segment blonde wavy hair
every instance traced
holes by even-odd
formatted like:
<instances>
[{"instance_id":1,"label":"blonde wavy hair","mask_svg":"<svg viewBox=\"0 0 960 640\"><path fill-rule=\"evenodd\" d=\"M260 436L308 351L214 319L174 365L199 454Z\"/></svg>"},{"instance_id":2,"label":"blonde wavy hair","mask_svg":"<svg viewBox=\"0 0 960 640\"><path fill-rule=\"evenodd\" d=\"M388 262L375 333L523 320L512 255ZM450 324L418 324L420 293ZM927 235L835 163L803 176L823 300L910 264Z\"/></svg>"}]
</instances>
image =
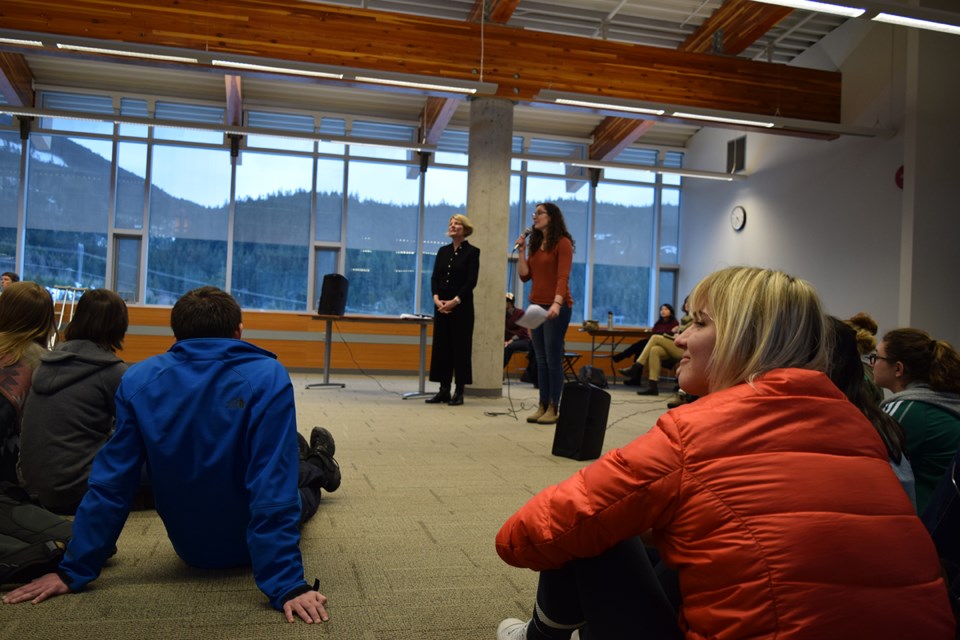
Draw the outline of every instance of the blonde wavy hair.
<instances>
[{"instance_id":1,"label":"blonde wavy hair","mask_svg":"<svg viewBox=\"0 0 960 640\"><path fill-rule=\"evenodd\" d=\"M7 286L0 297L0 366L9 366L18 363L32 343L46 348L49 340L55 330L54 309L51 295L45 288L34 282L16 282Z\"/></svg>"},{"instance_id":2,"label":"blonde wavy hair","mask_svg":"<svg viewBox=\"0 0 960 640\"><path fill-rule=\"evenodd\" d=\"M716 343L708 364L708 374L711 392L744 382L749 382L771 370L790 367L826 371L829 357L824 316L818 294L810 283L779 271L749 267L731 267L710 274L698 283L690 295L690 306L696 320L707 310L716 325Z\"/></svg>"},{"instance_id":3,"label":"blonde wavy hair","mask_svg":"<svg viewBox=\"0 0 960 640\"><path fill-rule=\"evenodd\" d=\"M462 214L454 214L449 220L456 220L463 226L464 230L464 238L468 237L472 234L474 230L474 226L470 220L466 215Z\"/></svg>"}]
</instances>

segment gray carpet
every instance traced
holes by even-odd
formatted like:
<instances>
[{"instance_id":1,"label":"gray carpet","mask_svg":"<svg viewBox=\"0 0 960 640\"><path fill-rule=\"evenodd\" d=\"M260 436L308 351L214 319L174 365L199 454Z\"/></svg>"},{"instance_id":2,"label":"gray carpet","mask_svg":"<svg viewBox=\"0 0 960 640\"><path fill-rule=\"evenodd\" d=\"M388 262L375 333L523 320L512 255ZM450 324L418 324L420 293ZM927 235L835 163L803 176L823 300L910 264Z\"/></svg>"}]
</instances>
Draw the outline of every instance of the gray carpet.
<instances>
[{"instance_id":1,"label":"gray carpet","mask_svg":"<svg viewBox=\"0 0 960 640\"><path fill-rule=\"evenodd\" d=\"M288 625L257 589L248 570L204 571L187 568L174 553L155 512L132 513L118 543L118 553L85 593L63 596L39 605L0 606L0 637L13 639L132 640L165 638L240 639L328 637L340 640L491 640L502 617L529 617L535 591L536 573L507 567L494 552L494 536L504 519L542 488L565 478L586 463L550 455L553 427L526 424L524 417L533 410L538 394L529 384L513 383L501 399L466 399L465 406L425 405L422 399L401 399L401 394L416 387L415 379L395 377L334 376L348 385L345 389L304 389L306 383L320 380L317 375L295 374L300 431L308 437L313 424L327 426L335 436L344 482L337 492L324 496L317 514L304 528L302 546L308 581L319 576L323 593L328 596L331 621L318 627L304 624ZM625 444L647 430L665 409L665 398L638 397L631 388L614 388L604 451Z\"/></svg>"}]
</instances>

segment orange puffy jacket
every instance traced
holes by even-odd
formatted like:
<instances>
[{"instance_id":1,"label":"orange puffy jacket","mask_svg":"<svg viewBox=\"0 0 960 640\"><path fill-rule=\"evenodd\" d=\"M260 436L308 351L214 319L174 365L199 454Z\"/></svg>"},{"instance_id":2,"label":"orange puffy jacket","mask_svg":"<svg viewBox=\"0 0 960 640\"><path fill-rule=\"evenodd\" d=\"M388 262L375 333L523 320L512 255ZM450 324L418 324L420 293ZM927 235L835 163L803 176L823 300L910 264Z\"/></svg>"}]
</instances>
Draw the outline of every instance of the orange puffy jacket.
<instances>
[{"instance_id":1,"label":"orange puffy jacket","mask_svg":"<svg viewBox=\"0 0 960 640\"><path fill-rule=\"evenodd\" d=\"M623 540L650 530L665 561L678 570L683 601L679 620L687 638L853 639L952 638L955 624L933 544L888 463L886 450L874 428L821 372L783 368L666 413L649 432L621 449L613 450L562 483L543 490L506 521L496 538L497 552L510 565L540 570L560 567L573 558L592 557Z\"/></svg>"}]
</instances>

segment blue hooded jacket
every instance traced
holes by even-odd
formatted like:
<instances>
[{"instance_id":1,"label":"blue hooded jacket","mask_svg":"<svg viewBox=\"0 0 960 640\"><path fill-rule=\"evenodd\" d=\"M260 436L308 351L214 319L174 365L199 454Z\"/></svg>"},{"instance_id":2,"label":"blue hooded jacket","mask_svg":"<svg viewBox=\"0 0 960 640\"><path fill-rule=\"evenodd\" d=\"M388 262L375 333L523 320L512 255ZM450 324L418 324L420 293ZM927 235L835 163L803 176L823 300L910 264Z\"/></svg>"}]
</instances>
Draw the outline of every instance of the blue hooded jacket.
<instances>
[{"instance_id":1,"label":"blue hooded jacket","mask_svg":"<svg viewBox=\"0 0 960 640\"><path fill-rule=\"evenodd\" d=\"M310 588L305 582L299 544L300 500L297 483L299 461L294 396L289 375L273 354L238 339L215 338L180 340L167 352L132 366L125 374L116 395L116 432L94 459L87 492L76 514L73 536L59 570L71 590L78 591L98 576L122 529L146 461L157 509L176 552L187 564L204 569L252 565L256 583L275 608Z\"/></svg>"}]
</instances>

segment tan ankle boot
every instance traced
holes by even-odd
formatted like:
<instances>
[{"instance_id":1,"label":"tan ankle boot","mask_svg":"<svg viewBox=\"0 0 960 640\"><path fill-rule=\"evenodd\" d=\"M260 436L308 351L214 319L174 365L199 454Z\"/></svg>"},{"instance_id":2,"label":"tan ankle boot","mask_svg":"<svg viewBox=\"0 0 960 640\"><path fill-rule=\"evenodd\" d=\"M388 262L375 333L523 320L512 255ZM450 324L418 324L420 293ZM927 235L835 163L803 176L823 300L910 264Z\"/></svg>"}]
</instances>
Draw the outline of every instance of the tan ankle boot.
<instances>
[{"instance_id":1,"label":"tan ankle boot","mask_svg":"<svg viewBox=\"0 0 960 640\"><path fill-rule=\"evenodd\" d=\"M558 420L558 413L555 405L551 403L543 415L538 418L537 423L542 424L555 424Z\"/></svg>"},{"instance_id":2,"label":"tan ankle boot","mask_svg":"<svg viewBox=\"0 0 960 640\"><path fill-rule=\"evenodd\" d=\"M529 423L537 423L540 417L544 415L547 410L547 405L540 404L535 412L527 417L526 420Z\"/></svg>"}]
</instances>

